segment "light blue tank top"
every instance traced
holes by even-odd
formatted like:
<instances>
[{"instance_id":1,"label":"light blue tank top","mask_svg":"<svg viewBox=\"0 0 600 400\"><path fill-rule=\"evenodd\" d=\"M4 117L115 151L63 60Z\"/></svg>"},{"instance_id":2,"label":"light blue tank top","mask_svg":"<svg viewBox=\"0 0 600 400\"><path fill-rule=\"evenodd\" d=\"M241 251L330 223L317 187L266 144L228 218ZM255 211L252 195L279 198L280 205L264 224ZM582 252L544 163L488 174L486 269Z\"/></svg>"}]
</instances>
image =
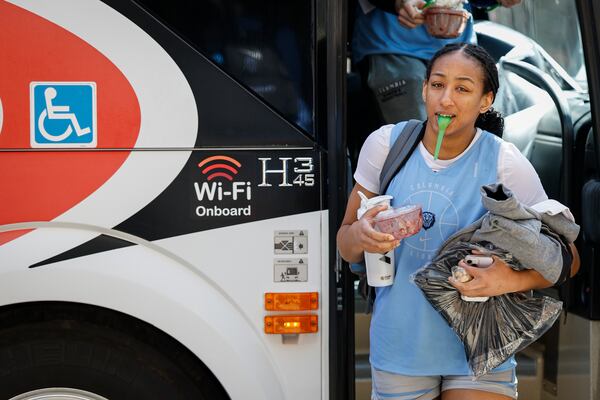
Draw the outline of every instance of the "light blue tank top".
<instances>
[{"instance_id":1,"label":"light blue tank top","mask_svg":"<svg viewBox=\"0 0 600 400\"><path fill-rule=\"evenodd\" d=\"M386 193L393 196L392 205L396 207L406 204L420 204L429 221L417 235L404 239L395 252L396 274L393 285L377 289L370 331L371 348L370 361L375 368L385 371L407 375L470 375L463 344L440 314L431 306L419 288L410 281L410 276L433 258L441 245L450 235L477 220L486 212L481 203L480 186L497 182L497 163L501 139L484 130L481 136L465 154L445 169L435 173L428 167L418 149L414 151L405 165L391 182ZM392 132L391 143L395 142L405 123L397 124ZM514 359L510 359L495 370L500 371L515 366Z\"/></svg>"},{"instance_id":2,"label":"light blue tank top","mask_svg":"<svg viewBox=\"0 0 600 400\"><path fill-rule=\"evenodd\" d=\"M375 54L396 54L410 56L424 60L429 60L437 50L449 43L459 42L476 43L476 38L473 28L473 19L469 18L465 31L456 39L438 39L429 35L424 25L411 29L403 27L398 21L395 15L376 9L366 14L358 6L352 43L353 62L360 62L366 55Z\"/></svg>"}]
</instances>

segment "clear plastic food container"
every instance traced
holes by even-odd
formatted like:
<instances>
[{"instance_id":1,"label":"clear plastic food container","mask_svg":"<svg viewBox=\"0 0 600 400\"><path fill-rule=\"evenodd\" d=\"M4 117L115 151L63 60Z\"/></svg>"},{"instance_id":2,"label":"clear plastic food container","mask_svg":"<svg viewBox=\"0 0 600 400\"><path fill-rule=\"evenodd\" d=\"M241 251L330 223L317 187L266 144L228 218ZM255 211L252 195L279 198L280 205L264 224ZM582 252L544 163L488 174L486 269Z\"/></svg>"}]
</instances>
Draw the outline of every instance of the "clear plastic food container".
<instances>
[{"instance_id":1,"label":"clear plastic food container","mask_svg":"<svg viewBox=\"0 0 600 400\"><path fill-rule=\"evenodd\" d=\"M397 239L402 239L413 235L419 232L422 227L423 222L422 213L422 207L419 205L407 205L401 207L388 209L380 212L375 216L374 221L375 229L381 232L392 234Z\"/></svg>"},{"instance_id":2,"label":"clear plastic food container","mask_svg":"<svg viewBox=\"0 0 600 400\"><path fill-rule=\"evenodd\" d=\"M431 35L438 38L457 38L465 29L469 14L466 10L460 10L444 7L433 6L427 8L423 11L425 19L425 25L428 32Z\"/></svg>"}]
</instances>

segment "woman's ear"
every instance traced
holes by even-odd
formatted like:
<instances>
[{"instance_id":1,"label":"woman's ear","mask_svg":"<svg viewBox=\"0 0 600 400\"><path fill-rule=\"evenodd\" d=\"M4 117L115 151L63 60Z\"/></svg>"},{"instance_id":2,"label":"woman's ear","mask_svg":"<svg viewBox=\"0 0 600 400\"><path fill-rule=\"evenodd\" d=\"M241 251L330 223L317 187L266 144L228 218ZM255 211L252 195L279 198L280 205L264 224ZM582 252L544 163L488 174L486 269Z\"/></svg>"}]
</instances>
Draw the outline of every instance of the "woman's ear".
<instances>
[{"instance_id":1,"label":"woman's ear","mask_svg":"<svg viewBox=\"0 0 600 400\"><path fill-rule=\"evenodd\" d=\"M422 86L422 98L424 103L426 103L426 96L427 80L424 80Z\"/></svg>"},{"instance_id":2,"label":"woman's ear","mask_svg":"<svg viewBox=\"0 0 600 400\"><path fill-rule=\"evenodd\" d=\"M489 91L489 92L483 95L481 101L480 109L480 113L484 113L488 111L491 107L493 103L494 99L494 97L493 92Z\"/></svg>"}]
</instances>

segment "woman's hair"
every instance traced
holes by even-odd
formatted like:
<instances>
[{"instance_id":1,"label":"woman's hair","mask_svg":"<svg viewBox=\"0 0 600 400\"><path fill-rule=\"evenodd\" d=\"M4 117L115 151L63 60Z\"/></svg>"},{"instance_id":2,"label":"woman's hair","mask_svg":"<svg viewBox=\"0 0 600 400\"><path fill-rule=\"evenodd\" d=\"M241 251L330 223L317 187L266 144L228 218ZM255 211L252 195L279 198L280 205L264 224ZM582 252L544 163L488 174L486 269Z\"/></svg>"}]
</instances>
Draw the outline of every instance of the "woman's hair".
<instances>
[{"instance_id":1,"label":"woman's hair","mask_svg":"<svg viewBox=\"0 0 600 400\"><path fill-rule=\"evenodd\" d=\"M461 52L479 63L484 73L484 93L492 92L495 99L499 86L498 72L494 60L485 49L479 46L465 43L453 43L445 46L435 53L427 65L425 80L429 80L432 68L436 60L442 56L454 52ZM500 113L491 108L487 111L479 115L475 123L475 126L501 137L504 129L504 121Z\"/></svg>"}]
</instances>

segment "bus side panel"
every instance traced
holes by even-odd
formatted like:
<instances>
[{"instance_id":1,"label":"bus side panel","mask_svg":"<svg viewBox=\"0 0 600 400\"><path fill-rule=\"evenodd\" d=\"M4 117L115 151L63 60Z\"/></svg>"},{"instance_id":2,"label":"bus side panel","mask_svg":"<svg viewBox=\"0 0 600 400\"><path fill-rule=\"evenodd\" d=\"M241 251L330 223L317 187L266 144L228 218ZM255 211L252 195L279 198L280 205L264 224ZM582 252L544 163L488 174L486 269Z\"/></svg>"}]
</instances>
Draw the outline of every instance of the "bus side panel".
<instances>
[{"instance_id":1,"label":"bus side panel","mask_svg":"<svg viewBox=\"0 0 600 400\"><path fill-rule=\"evenodd\" d=\"M39 253L56 243L90 235L89 227L51 223L0 247L0 259L5 260L0 271L0 305L37 301L61 301L96 305L126 313L150 323L182 343L207 365L234 399L320 399L322 320L317 333L300 335L295 342L283 343L281 335L265 335L263 318L267 315L283 314L265 311L264 296L266 292L294 292L315 291L321 293L321 272L320 233L322 213L312 212L200 232L126 247L30 268ZM280 230L290 231L304 229L308 252L301 255L275 256L274 251L274 233ZM282 282L276 274L278 260L302 260L306 270L291 274ZM303 312L322 316L321 305L318 310ZM295 264L282 262L288 268Z\"/></svg>"}]
</instances>

